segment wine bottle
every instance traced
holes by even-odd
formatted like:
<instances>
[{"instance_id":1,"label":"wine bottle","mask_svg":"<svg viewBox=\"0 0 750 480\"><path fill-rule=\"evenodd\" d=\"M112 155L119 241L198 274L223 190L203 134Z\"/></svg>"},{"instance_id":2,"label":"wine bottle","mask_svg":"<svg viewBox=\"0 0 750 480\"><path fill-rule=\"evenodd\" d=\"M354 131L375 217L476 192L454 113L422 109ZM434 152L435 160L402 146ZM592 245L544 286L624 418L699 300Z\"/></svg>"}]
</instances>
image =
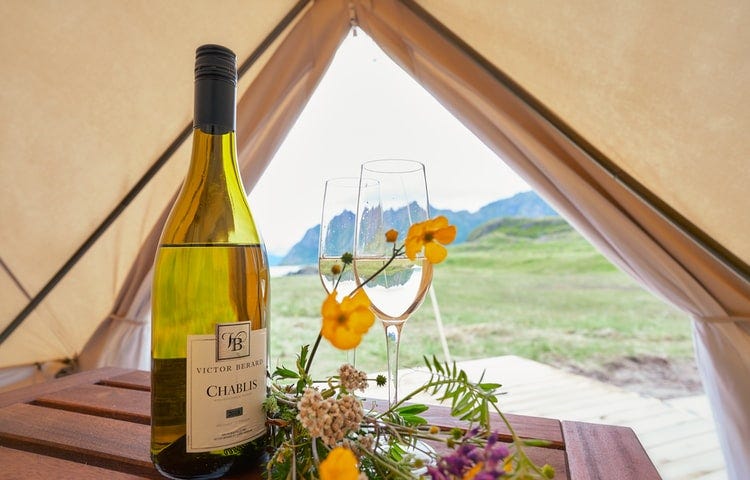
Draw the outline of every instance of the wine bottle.
<instances>
[{"instance_id":1,"label":"wine bottle","mask_svg":"<svg viewBox=\"0 0 750 480\"><path fill-rule=\"evenodd\" d=\"M235 132L236 118L236 57L230 49L216 45L203 45L196 50L193 144L191 161L186 178L163 230L155 262L152 295L152 324L151 457L159 473L171 478L219 478L235 466L262 462L267 440L265 414L261 406L265 398L268 342L269 276L266 252L250 211L237 164Z\"/></svg>"}]
</instances>

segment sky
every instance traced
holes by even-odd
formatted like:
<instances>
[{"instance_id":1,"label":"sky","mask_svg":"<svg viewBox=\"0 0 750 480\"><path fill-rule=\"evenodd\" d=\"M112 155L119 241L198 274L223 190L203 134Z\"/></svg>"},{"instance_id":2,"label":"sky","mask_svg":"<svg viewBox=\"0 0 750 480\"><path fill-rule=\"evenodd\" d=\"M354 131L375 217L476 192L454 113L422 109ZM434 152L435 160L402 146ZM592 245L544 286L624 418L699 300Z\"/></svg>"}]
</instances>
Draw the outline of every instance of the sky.
<instances>
[{"instance_id":1,"label":"sky","mask_svg":"<svg viewBox=\"0 0 750 480\"><path fill-rule=\"evenodd\" d=\"M408 158L425 163L430 204L439 208L475 211L488 203L531 188L510 168L383 52L365 33L358 31L356 36L349 34L304 110L249 196L251 209L269 254L283 255L302 238L306 231L320 222L324 183L327 178L359 175L360 163L379 158Z\"/></svg>"}]
</instances>

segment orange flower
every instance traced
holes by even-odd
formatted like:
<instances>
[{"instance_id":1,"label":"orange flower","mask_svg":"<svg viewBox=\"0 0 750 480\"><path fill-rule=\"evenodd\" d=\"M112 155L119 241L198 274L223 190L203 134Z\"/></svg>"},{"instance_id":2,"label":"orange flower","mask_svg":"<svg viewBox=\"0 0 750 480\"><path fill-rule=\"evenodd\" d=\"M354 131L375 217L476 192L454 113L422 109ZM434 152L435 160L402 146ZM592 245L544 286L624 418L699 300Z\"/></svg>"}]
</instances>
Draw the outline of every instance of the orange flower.
<instances>
[{"instance_id":1,"label":"orange flower","mask_svg":"<svg viewBox=\"0 0 750 480\"><path fill-rule=\"evenodd\" d=\"M463 475L462 480L473 480L478 473L482 470L484 466L484 462L479 462L473 467Z\"/></svg>"},{"instance_id":2,"label":"orange flower","mask_svg":"<svg viewBox=\"0 0 750 480\"><path fill-rule=\"evenodd\" d=\"M430 263L435 264L439 263L445 259L447 255L447 250L444 246L454 241L457 232L455 226L449 225L448 220L445 216L438 216L438 217L418 223L412 225L409 229L405 243L405 252L408 258L414 260L419 252L424 248L424 252L425 256Z\"/></svg>"},{"instance_id":3,"label":"orange flower","mask_svg":"<svg viewBox=\"0 0 750 480\"><path fill-rule=\"evenodd\" d=\"M398 233L395 229L390 229L385 233L386 241L390 243L394 243L397 241L398 237Z\"/></svg>"},{"instance_id":4,"label":"orange flower","mask_svg":"<svg viewBox=\"0 0 750 480\"><path fill-rule=\"evenodd\" d=\"M321 313L323 317L322 334L334 347L344 350L355 348L361 341L362 337L374 323L375 316L370 309L370 301L366 294L360 289L352 296L346 296L340 304L336 299L337 292L335 291L328 295L322 304Z\"/></svg>"},{"instance_id":5,"label":"orange flower","mask_svg":"<svg viewBox=\"0 0 750 480\"><path fill-rule=\"evenodd\" d=\"M337 447L332 450L324 460L320 463L319 468L320 480L357 480L359 476L359 472L357 464L357 459L351 450L344 447Z\"/></svg>"}]
</instances>

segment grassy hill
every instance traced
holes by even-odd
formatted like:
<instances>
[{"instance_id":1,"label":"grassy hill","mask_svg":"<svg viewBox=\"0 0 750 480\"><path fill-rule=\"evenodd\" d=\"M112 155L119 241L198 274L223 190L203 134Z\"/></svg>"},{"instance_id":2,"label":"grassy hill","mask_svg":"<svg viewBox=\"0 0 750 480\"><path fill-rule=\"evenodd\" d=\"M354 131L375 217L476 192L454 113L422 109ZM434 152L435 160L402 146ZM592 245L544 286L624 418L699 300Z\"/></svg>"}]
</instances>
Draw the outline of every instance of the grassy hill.
<instances>
[{"instance_id":1,"label":"grassy hill","mask_svg":"<svg viewBox=\"0 0 750 480\"><path fill-rule=\"evenodd\" d=\"M525 219L505 218L482 225L469 234L466 242L450 247L448 259L436 267L433 284L441 310L451 353L456 360L511 354L595 375L607 368L628 362L654 359L674 364L692 364L692 346L688 318L642 289L632 280L613 266L560 218ZM290 363L300 344L313 342L320 324L318 313L324 293L317 275L307 275L272 279L272 356ZM405 326L402 339L401 366L421 365L422 355L442 355L431 303L427 300ZM385 355L382 328L376 323L357 352L357 365L369 371L385 370ZM328 372L345 358L344 354L327 348L317 364Z\"/></svg>"}]
</instances>

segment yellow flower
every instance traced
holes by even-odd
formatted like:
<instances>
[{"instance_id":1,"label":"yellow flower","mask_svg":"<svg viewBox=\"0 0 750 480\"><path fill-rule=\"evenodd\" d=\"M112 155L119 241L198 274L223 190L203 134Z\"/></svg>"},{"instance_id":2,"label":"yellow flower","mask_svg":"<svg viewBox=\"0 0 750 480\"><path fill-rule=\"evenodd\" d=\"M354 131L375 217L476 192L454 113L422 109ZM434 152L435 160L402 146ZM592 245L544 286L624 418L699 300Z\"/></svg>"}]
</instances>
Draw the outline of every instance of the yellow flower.
<instances>
[{"instance_id":1,"label":"yellow flower","mask_svg":"<svg viewBox=\"0 0 750 480\"><path fill-rule=\"evenodd\" d=\"M444 216L437 216L439 217L422 222L414 224L409 229L405 243L405 252L408 258L414 260L417 254L424 248L424 252L425 256L430 263L435 264L439 263L445 259L447 255L447 249L443 246L453 242L456 236L456 227L448 224L448 219Z\"/></svg>"},{"instance_id":2,"label":"yellow flower","mask_svg":"<svg viewBox=\"0 0 750 480\"><path fill-rule=\"evenodd\" d=\"M359 472L356 458L352 451L344 447L337 447L332 450L324 460L320 463L319 468L320 480L357 480L359 476Z\"/></svg>"},{"instance_id":3,"label":"yellow flower","mask_svg":"<svg viewBox=\"0 0 750 480\"><path fill-rule=\"evenodd\" d=\"M506 473L510 474L513 473L514 468L513 467L512 456L508 456L505 460L503 465L503 469Z\"/></svg>"},{"instance_id":4,"label":"yellow flower","mask_svg":"<svg viewBox=\"0 0 750 480\"><path fill-rule=\"evenodd\" d=\"M336 299L337 292L333 291L323 302L321 310L323 318L322 335L337 348L344 350L355 348L361 341L362 337L374 323L375 316L370 309L370 301L364 291L359 290L352 296L346 296L340 304Z\"/></svg>"},{"instance_id":5,"label":"yellow flower","mask_svg":"<svg viewBox=\"0 0 750 480\"><path fill-rule=\"evenodd\" d=\"M394 229L390 229L385 233L386 241L390 243L395 243L397 240L398 236L398 232Z\"/></svg>"},{"instance_id":6,"label":"yellow flower","mask_svg":"<svg viewBox=\"0 0 750 480\"><path fill-rule=\"evenodd\" d=\"M484 463L483 462L479 462L473 467L463 475L462 480L473 480L476 475L481 471L484 465Z\"/></svg>"}]
</instances>

